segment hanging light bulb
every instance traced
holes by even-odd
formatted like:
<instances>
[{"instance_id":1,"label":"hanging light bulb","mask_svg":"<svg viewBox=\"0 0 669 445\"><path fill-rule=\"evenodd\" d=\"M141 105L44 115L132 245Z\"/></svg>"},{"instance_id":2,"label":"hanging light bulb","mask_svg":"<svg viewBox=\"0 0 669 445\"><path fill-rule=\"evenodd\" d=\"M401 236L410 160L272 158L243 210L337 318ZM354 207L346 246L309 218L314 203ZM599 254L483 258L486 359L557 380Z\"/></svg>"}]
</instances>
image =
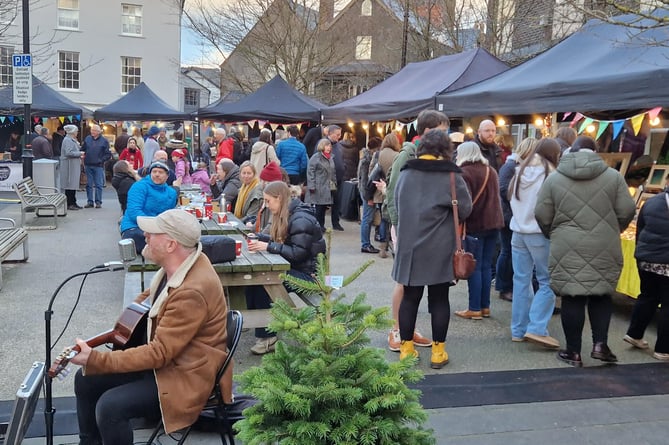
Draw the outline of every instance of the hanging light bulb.
<instances>
[{"instance_id":1,"label":"hanging light bulb","mask_svg":"<svg viewBox=\"0 0 669 445\"><path fill-rule=\"evenodd\" d=\"M506 122L504 118L499 118L497 121L497 126L500 127L505 126L506 124Z\"/></svg>"},{"instance_id":2,"label":"hanging light bulb","mask_svg":"<svg viewBox=\"0 0 669 445\"><path fill-rule=\"evenodd\" d=\"M586 132L590 133L594 133L595 131L595 126L591 124L586 127Z\"/></svg>"},{"instance_id":3,"label":"hanging light bulb","mask_svg":"<svg viewBox=\"0 0 669 445\"><path fill-rule=\"evenodd\" d=\"M650 123L651 126L658 126L660 123L660 118L656 116L656 117L651 120Z\"/></svg>"}]
</instances>

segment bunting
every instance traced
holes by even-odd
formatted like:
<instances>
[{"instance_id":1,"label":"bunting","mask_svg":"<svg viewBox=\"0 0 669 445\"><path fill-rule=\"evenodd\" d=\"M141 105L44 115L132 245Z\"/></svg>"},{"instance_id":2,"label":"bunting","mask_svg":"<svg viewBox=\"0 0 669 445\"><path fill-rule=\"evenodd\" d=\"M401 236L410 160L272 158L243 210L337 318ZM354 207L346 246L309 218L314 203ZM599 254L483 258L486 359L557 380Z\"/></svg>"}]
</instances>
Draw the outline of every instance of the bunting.
<instances>
[{"instance_id":1,"label":"bunting","mask_svg":"<svg viewBox=\"0 0 669 445\"><path fill-rule=\"evenodd\" d=\"M631 117L627 119L622 119L614 121L602 121L592 118L587 117L580 113L576 113L576 114L570 123L570 127L574 127L577 122L584 118L586 118L579 127L578 134L582 133L591 123L598 123L598 128L595 139L598 139L605 131L608 126L611 125L613 135L613 139L616 139L622 130L626 120L630 120L635 135L637 135L641 129L643 121L647 113L649 120L652 121L658 117L663 107L656 107L648 111ZM571 112L565 114L563 117L563 122L566 121L568 116L572 114Z\"/></svg>"},{"instance_id":2,"label":"bunting","mask_svg":"<svg viewBox=\"0 0 669 445\"><path fill-rule=\"evenodd\" d=\"M631 119L635 137L637 135L641 128L642 123L645 116L645 114L638 114L640 115L633 116Z\"/></svg>"},{"instance_id":3,"label":"bunting","mask_svg":"<svg viewBox=\"0 0 669 445\"><path fill-rule=\"evenodd\" d=\"M609 121L600 121L598 127L598 128L595 139L599 139L599 138L611 122Z\"/></svg>"},{"instance_id":4,"label":"bunting","mask_svg":"<svg viewBox=\"0 0 669 445\"><path fill-rule=\"evenodd\" d=\"M613 139L616 139L619 134L624 126L624 120L617 120L619 121L614 121L612 125L613 133Z\"/></svg>"},{"instance_id":5,"label":"bunting","mask_svg":"<svg viewBox=\"0 0 669 445\"><path fill-rule=\"evenodd\" d=\"M587 116L580 126L579 130L578 131L579 134L583 132L587 127L589 125L594 122L594 119L592 118L587 118Z\"/></svg>"}]
</instances>

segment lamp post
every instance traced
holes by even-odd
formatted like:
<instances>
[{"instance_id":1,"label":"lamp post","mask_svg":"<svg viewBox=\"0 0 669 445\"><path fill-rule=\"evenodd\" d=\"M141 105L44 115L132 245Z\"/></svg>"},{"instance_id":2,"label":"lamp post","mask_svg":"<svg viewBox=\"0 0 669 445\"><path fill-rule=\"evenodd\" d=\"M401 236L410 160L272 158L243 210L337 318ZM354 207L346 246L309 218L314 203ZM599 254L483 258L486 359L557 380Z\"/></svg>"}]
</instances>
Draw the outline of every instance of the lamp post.
<instances>
[{"instance_id":1,"label":"lamp post","mask_svg":"<svg viewBox=\"0 0 669 445\"><path fill-rule=\"evenodd\" d=\"M24 104L24 143L22 148L23 178L32 177L32 166L33 156L31 148L27 148L31 142L31 104ZM29 0L22 0L22 10L23 42L23 54L30 54L30 39L29 16ZM28 80L32 83L32 78Z\"/></svg>"},{"instance_id":2,"label":"lamp post","mask_svg":"<svg viewBox=\"0 0 669 445\"><path fill-rule=\"evenodd\" d=\"M407 59L408 33L409 17L409 0L405 0L404 8L403 29L402 41L401 64L401 68L406 67Z\"/></svg>"}]
</instances>

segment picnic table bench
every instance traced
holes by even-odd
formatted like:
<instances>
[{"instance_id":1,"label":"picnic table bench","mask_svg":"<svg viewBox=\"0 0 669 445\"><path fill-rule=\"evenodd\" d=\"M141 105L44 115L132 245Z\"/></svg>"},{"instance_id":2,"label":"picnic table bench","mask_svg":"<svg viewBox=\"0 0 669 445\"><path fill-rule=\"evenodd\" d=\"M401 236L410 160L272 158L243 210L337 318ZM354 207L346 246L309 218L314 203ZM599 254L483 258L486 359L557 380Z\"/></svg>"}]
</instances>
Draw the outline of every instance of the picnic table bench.
<instances>
[{"instance_id":1,"label":"picnic table bench","mask_svg":"<svg viewBox=\"0 0 669 445\"><path fill-rule=\"evenodd\" d=\"M26 230L20 227L16 227L13 219L9 218L0 217L0 221L10 223L10 227L0 227L0 261L5 262L7 259L13 252L17 248L21 245L23 246L23 254L21 260L10 260L25 262L28 258L28 234ZM2 270L0 266L0 289L2 286Z\"/></svg>"},{"instance_id":2,"label":"picnic table bench","mask_svg":"<svg viewBox=\"0 0 669 445\"><path fill-rule=\"evenodd\" d=\"M57 229L57 216L67 216L67 200L65 194L59 192L58 189L52 187L36 186L32 178L27 177L12 185L20 200L21 204L21 226L27 229ZM34 225L26 226L25 221L25 213L34 211L37 217L44 216L49 216L53 217L53 224L47 225ZM50 190L52 193L42 193L41 190Z\"/></svg>"}]
</instances>

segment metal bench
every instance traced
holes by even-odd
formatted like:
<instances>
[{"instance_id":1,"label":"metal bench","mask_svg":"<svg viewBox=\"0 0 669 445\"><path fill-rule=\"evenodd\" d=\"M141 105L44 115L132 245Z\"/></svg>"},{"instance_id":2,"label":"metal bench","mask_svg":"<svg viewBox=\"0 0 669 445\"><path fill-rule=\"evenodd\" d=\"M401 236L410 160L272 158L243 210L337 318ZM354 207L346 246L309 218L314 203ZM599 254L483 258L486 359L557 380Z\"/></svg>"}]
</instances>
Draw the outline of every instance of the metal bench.
<instances>
[{"instance_id":1,"label":"metal bench","mask_svg":"<svg viewBox=\"0 0 669 445\"><path fill-rule=\"evenodd\" d=\"M0 227L0 261L5 262L15 249L21 245L23 246L23 255L21 259L17 260L7 260L10 261L18 261L25 262L28 258L28 234L26 230L20 227L15 227L15 223L13 219L0 217L0 221L10 223L11 227ZM2 286L2 270L0 266L0 289Z\"/></svg>"},{"instance_id":2,"label":"metal bench","mask_svg":"<svg viewBox=\"0 0 669 445\"><path fill-rule=\"evenodd\" d=\"M36 186L31 177L27 177L13 184L13 188L17 194L21 202L21 226L27 229L57 229L57 216L67 216L67 200L65 194L58 192L58 189L50 187ZM44 216L49 216L53 217L53 224L49 225L36 225L26 226L25 221L25 213L34 211L37 217ZM49 190L53 193L42 193L41 190Z\"/></svg>"}]
</instances>

